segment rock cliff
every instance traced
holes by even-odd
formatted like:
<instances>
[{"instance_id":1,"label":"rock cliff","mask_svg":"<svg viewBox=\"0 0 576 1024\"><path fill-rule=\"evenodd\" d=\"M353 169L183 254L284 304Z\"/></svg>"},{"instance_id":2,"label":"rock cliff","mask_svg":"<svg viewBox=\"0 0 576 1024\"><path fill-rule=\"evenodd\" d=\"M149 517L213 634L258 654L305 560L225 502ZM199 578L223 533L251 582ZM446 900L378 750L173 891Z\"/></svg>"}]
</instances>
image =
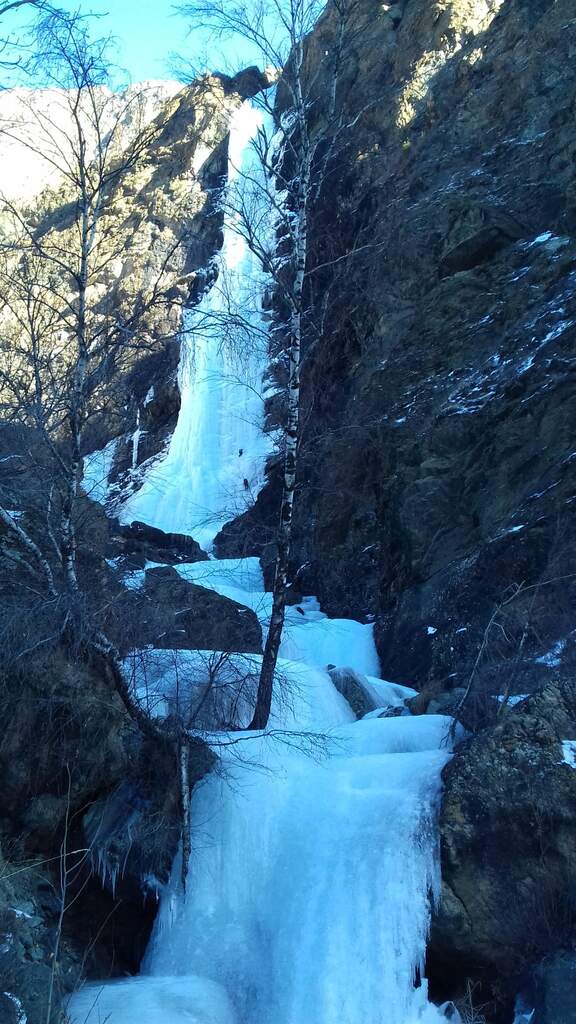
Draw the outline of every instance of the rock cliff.
<instances>
[{"instance_id":1,"label":"rock cliff","mask_svg":"<svg viewBox=\"0 0 576 1024\"><path fill-rule=\"evenodd\" d=\"M306 566L301 583L332 615L374 616L383 676L422 689L425 702L453 689L467 707L466 724L480 731L446 769L442 825L443 900L433 933L431 971L440 995L454 994L466 975L484 983L489 1019L509 1019L511 992L529 963L574 940L558 911L559 892L571 893L573 876L572 771L561 762L560 743L574 732L569 694L574 670L574 531L576 402L574 398L576 175L574 145L576 23L572 4L563 0L406 0L385 5L359 5L343 87L357 116L314 220L309 258L313 267L342 256L346 270L326 271L315 307L329 288L322 338L304 361L305 425L299 481L295 567ZM525 694L543 690L492 725L502 694ZM309 43L308 60L330 42L330 7ZM441 987L450 963L452 989ZM322 118L322 95L314 116Z\"/></svg>"},{"instance_id":2,"label":"rock cliff","mask_svg":"<svg viewBox=\"0 0 576 1024\"><path fill-rule=\"evenodd\" d=\"M538 0L444 0L432 3L410 0L382 6L362 4L359 12L369 20L369 35L360 23L344 84L359 115L314 224L310 257L315 264L357 248L330 293L322 342L303 369L307 401L298 501L300 532L296 563L310 565L305 584L332 614L375 615L383 674L411 685L442 684L443 689L467 683L485 639L479 675L495 671L509 679L519 672L541 683L560 665L572 665L573 524L575 407L572 382L576 313L573 296L576 222L573 117L576 89L573 67L576 27L570 2ZM329 10L310 44L310 61L331 32ZM504 630L490 627L492 616L501 605Z\"/></svg>"}]
</instances>

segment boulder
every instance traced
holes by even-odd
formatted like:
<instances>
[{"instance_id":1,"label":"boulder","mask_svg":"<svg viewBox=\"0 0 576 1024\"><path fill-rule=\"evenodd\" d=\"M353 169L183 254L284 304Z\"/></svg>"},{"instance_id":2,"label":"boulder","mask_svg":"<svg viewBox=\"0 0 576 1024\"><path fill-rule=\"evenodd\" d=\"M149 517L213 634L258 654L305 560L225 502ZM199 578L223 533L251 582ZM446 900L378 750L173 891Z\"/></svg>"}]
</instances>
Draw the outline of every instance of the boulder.
<instances>
[{"instance_id":1,"label":"boulder","mask_svg":"<svg viewBox=\"0 0 576 1024\"><path fill-rule=\"evenodd\" d=\"M130 565L144 567L147 561L172 564L187 562L194 562L208 559L208 555L192 537L185 535L165 532L142 522L135 521L128 525L122 525L113 520L110 528L112 545L115 553L125 556Z\"/></svg>"},{"instance_id":2,"label":"boulder","mask_svg":"<svg viewBox=\"0 0 576 1024\"><path fill-rule=\"evenodd\" d=\"M466 965L472 974L484 971L509 983L538 960L572 943L576 932L576 774L570 741L576 740L576 683L566 681L550 684L517 705L503 709L495 724L462 744L444 770L444 789L440 821L442 873L442 896L434 920L431 939L431 956L437 962Z\"/></svg>"},{"instance_id":3,"label":"boulder","mask_svg":"<svg viewBox=\"0 0 576 1024\"><path fill-rule=\"evenodd\" d=\"M252 98L260 92L270 87L274 80L273 72L269 70L263 72L256 66L250 66L243 69L231 78L223 74L219 76L228 91L238 93L244 100Z\"/></svg>"},{"instance_id":4,"label":"boulder","mask_svg":"<svg viewBox=\"0 0 576 1024\"><path fill-rule=\"evenodd\" d=\"M413 715L430 714L456 715L460 704L465 695L465 689L458 687L451 690L443 690L439 687L430 686L425 688L414 697L408 699L405 704Z\"/></svg>"},{"instance_id":5,"label":"boulder","mask_svg":"<svg viewBox=\"0 0 576 1024\"><path fill-rule=\"evenodd\" d=\"M155 647L171 649L201 649L260 653L262 648L262 631L257 617L251 609L216 592L184 580L172 566L162 566L146 571L143 591L131 596L136 603L137 625L140 647L149 644Z\"/></svg>"},{"instance_id":6,"label":"boulder","mask_svg":"<svg viewBox=\"0 0 576 1024\"><path fill-rule=\"evenodd\" d=\"M351 668L346 667L342 668L329 666L328 670L331 680L338 691L347 701L358 719L376 708L376 703L371 699L362 683L362 676Z\"/></svg>"}]
</instances>

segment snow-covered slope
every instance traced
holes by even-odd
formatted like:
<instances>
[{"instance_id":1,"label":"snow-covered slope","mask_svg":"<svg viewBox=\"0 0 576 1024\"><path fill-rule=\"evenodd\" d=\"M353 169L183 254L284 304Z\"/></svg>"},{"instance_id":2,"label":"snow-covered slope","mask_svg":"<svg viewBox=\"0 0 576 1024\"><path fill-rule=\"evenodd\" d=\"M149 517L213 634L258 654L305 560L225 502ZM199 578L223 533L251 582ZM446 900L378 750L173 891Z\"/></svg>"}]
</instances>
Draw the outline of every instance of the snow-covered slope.
<instances>
[{"instance_id":1,"label":"snow-covered slope","mask_svg":"<svg viewBox=\"0 0 576 1024\"><path fill-rule=\"evenodd\" d=\"M70 147L67 140L73 140L73 94L64 90L16 88L0 92L0 194L11 200L30 200L48 186L57 186L62 177L62 168ZM150 80L131 86L122 92L111 92L107 87L99 87L95 93L101 116L101 129L111 131L118 124L121 129L123 143L128 145L138 132L159 113L164 103L183 88L179 82ZM90 126L92 115L87 110L84 122L87 137L96 146L96 137Z\"/></svg>"}]
</instances>

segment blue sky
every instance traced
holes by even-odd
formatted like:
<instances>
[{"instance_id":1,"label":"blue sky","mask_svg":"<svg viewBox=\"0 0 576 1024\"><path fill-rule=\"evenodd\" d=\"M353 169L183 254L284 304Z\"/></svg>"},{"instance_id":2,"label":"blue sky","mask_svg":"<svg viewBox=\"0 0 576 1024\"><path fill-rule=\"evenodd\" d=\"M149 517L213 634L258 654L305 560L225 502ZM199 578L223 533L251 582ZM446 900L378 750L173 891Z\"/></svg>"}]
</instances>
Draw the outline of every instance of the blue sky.
<instances>
[{"instance_id":1,"label":"blue sky","mask_svg":"<svg viewBox=\"0 0 576 1024\"><path fill-rule=\"evenodd\" d=\"M111 61L119 66L135 82L151 79L182 78L177 69L177 58L186 61L197 71L211 70L232 73L251 64L263 63L259 52L244 40L237 38L219 42L210 37L206 30L190 32L190 22L175 11L177 0L57 0L58 5L71 12L78 10L82 13L96 15L90 31L92 38L111 34L117 40L117 50L110 53ZM23 7L4 20L0 28L14 39L18 39L24 28L31 23L31 8ZM117 88L126 84L126 75L114 75ZM20 84L5 77L1 85Z\"/></svg>"},{"instance_id":2,"label":"blue sky","mask_svg":"<svg viewBox=\"0 0 576 1024\"><path fill-rule=\"evenodd\" d=\"M93 37L110 34L117 38L118 52L112 55L115 61L128 72L132 81L137 82L146 79L178 77L174 66L174 54L191 61L196 68L228 71L233 64L235 69L256 61L254 52L251 60L247 48L244 61L238 59L238 42L221 44L209 40L206 32L189 34L187 20L175 12L176 0L59 0L60 5L71 12L79 9L83 13L101 16L94 21L91 33ZM30 22L30 11L25 7L10 16L10 21L2 24L2 28L17 34L19 29Z\"/></svg>"},{"instance_id":3,"label":"blue sky","mask_svg":"<svg viewBox=\"0 0 576 1024\"><path fill-rule=\"evenodd\" d=\"M164 78L173 77L169 65L170 52L177 52L185 55L191 51L191 41L187 36L187 26L185 20L174 12L174 4L169 0L90 0L79 4L65 4L71 8L79 6L82 11L108 16L102 18L98 27L94 26L94 34L109 32L118 37L119 48L118 62L127 69L133 81L149 78Z\"/></svg>"},{"instance_id":4,"label":"blue sky","mask_svg":"<svg viewBox=\"0 0 576 1024\"><path fill-rule=\"evenodd\" d=\"M177 78L174 55L191 61L198 70L218 70L234 72L251 63L261 63L261 55L244 40L215 41L206 30L190 32L190 21L176 12L176 0L82 0L75 2L60 0L63 6L104 16L100 23L95 22L93 34L111 32L119 41L118 63L129 72L131 79L136 82L149 78Z\"/></svg>"}]
</instances>

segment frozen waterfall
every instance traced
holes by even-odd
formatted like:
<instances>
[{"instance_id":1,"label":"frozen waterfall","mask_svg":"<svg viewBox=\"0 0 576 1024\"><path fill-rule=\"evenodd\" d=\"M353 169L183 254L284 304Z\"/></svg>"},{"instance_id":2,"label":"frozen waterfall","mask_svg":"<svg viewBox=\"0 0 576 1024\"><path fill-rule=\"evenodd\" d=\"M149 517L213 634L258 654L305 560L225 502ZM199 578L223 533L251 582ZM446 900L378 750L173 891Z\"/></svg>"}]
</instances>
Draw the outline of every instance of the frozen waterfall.
<instances>
[{"instance_id":1,"label":"frozen waterfall","mask_svg":"<svg viewBox=\"0 0 576 1024\"><path fill-rule=\"evenodd\" d=\"M435 817L442 768L449 755L446 741L450 721L440 716L369 718L357 721L325 671L312 661L280 661L284 692L276 692L270 736L239 733L212 735L226 772L210 775L195 791L192 802L193 846L186 897L181 894L178 862L163 900L140 978L84 989L73 1001L73 1021L79 1024L94 1002L100 1019L113 1024L323 1024L424 1024L446 1020L428 1000L423 966L432 897L439 887ZM328 619L309 598L289 623L288 650L311 650L305 632L322 630L322 650L333 664L347 664L364 672L377 661L370 627ZM232 593L265 616L268 600L255 559L177 566L182 573L194 569L204 584ZM395 705L397 686L371 680L383 705ZM230 737L244 746L239 759L237 745L220 747ZM163 693L170 691L170 678L162 678ZM322 756L314 759L314 736ZM182 652L182 658L195 658L195 652ZM259 656L247 656L257 667Z\"/></svg>"},{"instance_id":2,"label":"frozen waterfall","mask_svg":"<svg viewBox=\"0 0 576 1024\"><path fill-rule=\"evenodd\" d=\"M225 216L223 246L217 262L218 277L197 308L187 313L179 374L182 407L166 454L149 469L141 486L120 509L121 522L141 521L168 532L191 535L207 549L223 525L246 510L263 484L264 463L271 444L262 430L263 413L262 378L266 365L266 342L260 310L264 281L258 262L234 228L234 214ZM257 157L250 143L263 121L261 113L246 101L231 117L228 178L258 174ZM250 328L250 352L240 336L247 332L243 326L235 337L222 338L222 322L230 312Z\"/></svg>"},{"instance_id":3,"label":"frozen waterfall","mask_svg":"<svg viewBox=\"0 0 576 1024\"><path fill-rule=\"evenodd\" d=\"M385 709L398 709L407 690L380 680L372 625L326 617L314 597L289 610L279 665L283 685L276 688L269 734L212 732L209 736L226 771L211 774L195 789L192 801L193 845L186 895L181 892L179 863L161 899L160 910L140 977L104 984L89 984L72 998L69 1010L73 1024L406 1024L437 1024L446 1017L428 1001L424 964L431 901L439 886L436 816L441 770L448 757L448 720L439 716L368 717L358 721L332 682L325 665L348 666L368 677L367 687ZM124 519L140 519L168 531L190 533L207 547L245 487L258 488L266 445L259 428L261 359L253 360L241 385L230 383L228 366L213 336L195 342L195 355L181 369L182 403L178 424L163 462L157 463L124 510ZM215 590L255 610L265 628L271 607L257 559L176 565L183 578ZM228 223L222 261L238 273L238 288L251 264ZM258 121L245 105L233 125L231 142L237 164ZM159 708L173 697L173 652L157 652ZM204 299L208 304L221 302L216 286ZM242 656L257 674L259 655ZM185 651L181 661L200 659L200 652ZM139 586L143 578L134 572L130 586Z\"/></svg>"}]
</instances>

